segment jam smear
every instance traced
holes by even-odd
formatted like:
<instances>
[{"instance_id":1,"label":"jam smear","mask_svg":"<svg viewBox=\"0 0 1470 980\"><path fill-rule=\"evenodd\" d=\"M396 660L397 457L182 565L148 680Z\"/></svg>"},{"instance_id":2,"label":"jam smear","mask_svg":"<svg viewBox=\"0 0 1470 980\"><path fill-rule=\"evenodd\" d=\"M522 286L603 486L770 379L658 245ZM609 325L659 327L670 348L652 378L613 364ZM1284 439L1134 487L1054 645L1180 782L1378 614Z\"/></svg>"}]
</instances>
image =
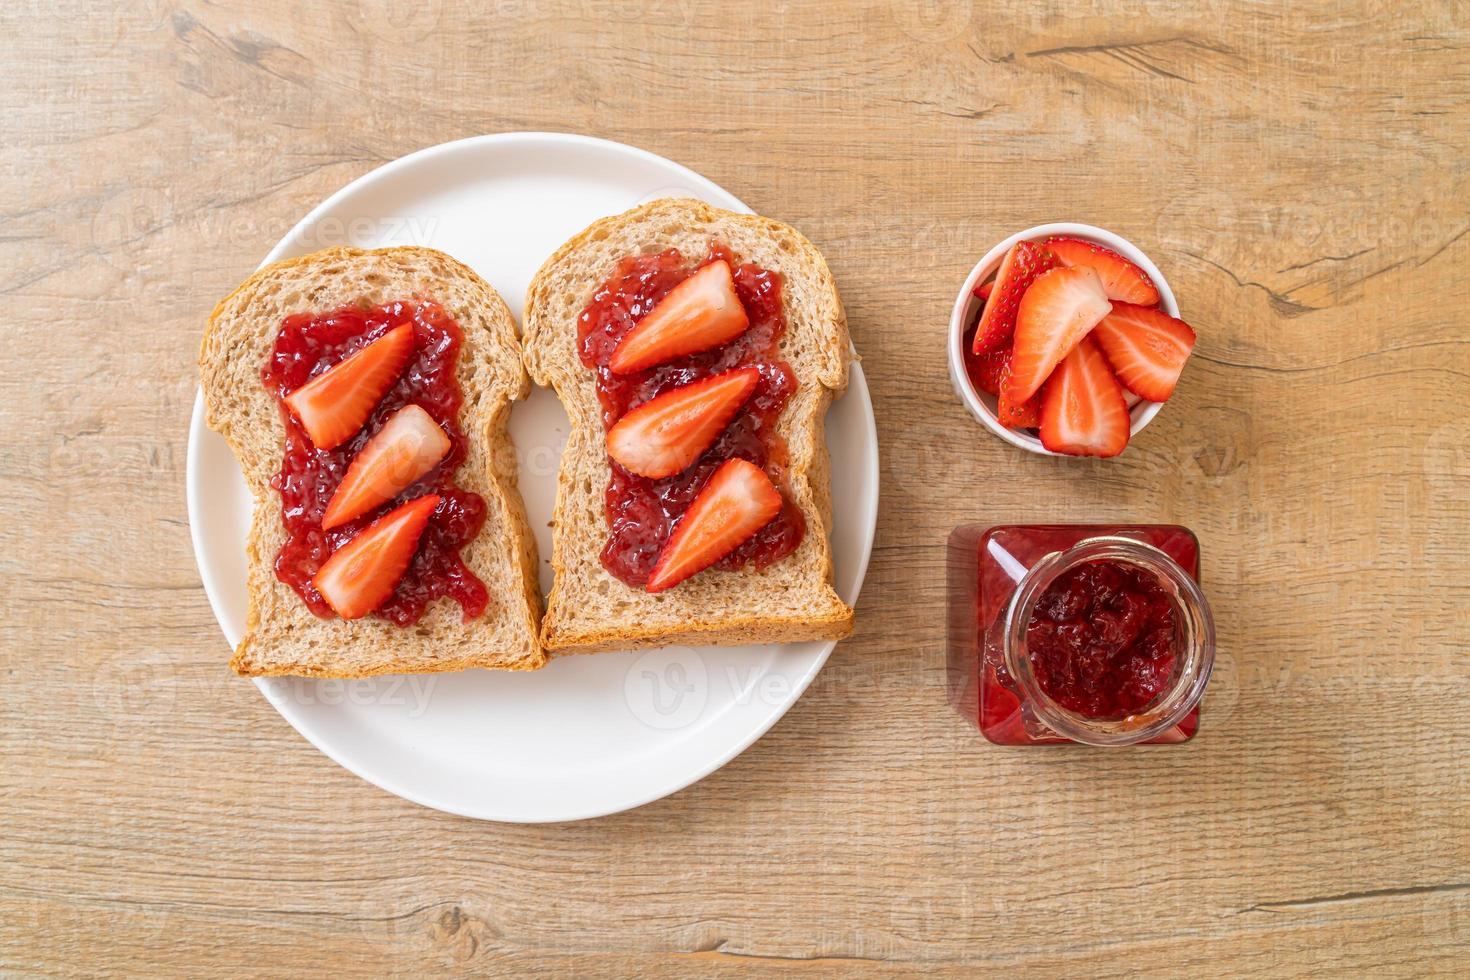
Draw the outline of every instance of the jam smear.
<instances>
[{"instance_id":1,"label":"jam smear","mask_svg":"<svg viewBox=\"0 0 1470 980\"><path fill-rule=\"evenodd\" d=\"M262 380L277 398L286 431L283 465L271 484L280 493L287 538L274 560L277 577L296 591L316 616L331 619L335 614L310 581L331 554L379 516L407 501L432 492L441 496L420 541L415 557L391 597L373 614L402 627L415 623L434 600L448 596L460 605L466 622L482 614L489 603L486 587L464 563L459 551L482 530L487 508L481 496L457 486L453 478L467 454L467 441L457 422L462 396L455 373L463 332L437 304L422 300L364 309L346 308L318 315L300 314L287 317L278 333L273 355L262 370ZM285 396L405 321L414 324L415 352L406 369L353 438L332 450L317 449L283 402ZM325 509L353 459L391 416L410 403L419 404L448 434L452 448L437 466L393 500L347 523L323 532L321 523Z\"/></svg>"},{"instance_id":2,"label":"jam smear","mask_svg":"<svg viewBox=\"0 0 1470 980\"><path fill-rule=\"evenodd\" d=\"M1036 603L1026 628L1026 650L1039 687L1062 707L1089 718L1115 720L1142 712L1171 686L1174 675L1176 623L1174 606L1153 572L1125 562L1100 559L1071 568L1050 584Z\"/></svg>"},{"instance_id":3,"label":"jam smear","mask_svg":"<svg viewBox=\"0 0 1470 980\"><path fill-rule=\"evenodd\" d=\"M781 358L780 343L787 327L781 303L781 274L752 264L738 264L728 247L713 241L705 257L693 263L675 249L623 258L612 277L599 287L578 321L579 355L586 366L594 370L605 427L610 429L626 412L670 389L737 367L755 366L761 374L755 392L720 437L691 468L660 480L637 476L609 459L612 473L604 500L610 535L601 557L605 567L627 585L643 588L673 528L717 467L728 459L741 458L763 468L782 491L784 507L778 516L714 567L731 571L751 565L761 569L795 552L805 531L805 520L785 489L788 449L775 428L780 415L797 386L791 367ZM749 318L750 329L727 345L631 374L614 374L607 366L618 343L670 291L704 265L723 259L732 266L736 293Z\"/></svg>"}]
</instances>

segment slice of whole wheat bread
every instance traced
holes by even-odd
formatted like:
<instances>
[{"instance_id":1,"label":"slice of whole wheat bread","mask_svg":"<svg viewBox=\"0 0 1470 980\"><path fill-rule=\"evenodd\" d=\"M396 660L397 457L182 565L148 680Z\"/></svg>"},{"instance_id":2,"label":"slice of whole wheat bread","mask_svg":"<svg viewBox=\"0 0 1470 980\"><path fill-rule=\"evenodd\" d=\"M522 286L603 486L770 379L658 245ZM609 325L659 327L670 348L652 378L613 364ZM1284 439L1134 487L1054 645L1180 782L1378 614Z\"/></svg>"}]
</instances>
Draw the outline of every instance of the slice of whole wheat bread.
<instances>
[{"instance_id":1,"label":"slice of whole wheat bread","mask_svg":"<svg viewBox=\"0 0 1470 980\"><path fill-rule=\"evenodd\" d=\"M200 352L201 381L209 425L225 437L238 460L255 502L247 546L249 604L246 632L230 664L239 674L363 677L381 674L449 671L467 668L534 669L546 662L537 638L539 611L535 547L517 487L517 459L506 427L511 403L529 393L515 323L499 294L468 267L435 249L404 247L373 250L333 248L273 264L252 275L213 310ZM373 616L353 621L317 618L293 589L277 579L272 565L285 537L279 493L269 485L282 464L285 429L274 395L260 377L284 319L291 314L325 312L349 306L369 307L420 299L436 301L458 324L464 336L456 374L463 396L459 421L468 443L467 457L456 474L456 484L485 498L488 514L482 531L460 554L487 588L490 603L480 616L465 623L459 604L445 597L434 602L417 623L404 628Z\"/></svg>"},{"instance_id":2,"label":"slice of whole wheat bread","mask_svg":"<svg viewBox=\"0 0 1470 980\"><path fill-rule=\"evenodd\" d=\"M830 543L829 461L824 438L825 414L833 398L846 388L851 353L845 315L832 277L820 252L795 229L771 219L717 209L694 200L660 200L599 221L566 243L547 260L528 287L524 320L525 362L535 383L554 387L570 418L571 430L561 463L555 509L552 564L555 577L542 627L542 643L552 654L597 652L678 643L729 645L839 638L851 631L853 611L833 591ZM594 373L581 362L577 348L577 317L624 257L674 248L691 260L704 256L712 239L725 243L739 260L781 272L787 331L779 347L799 382L776 427L790 448L788 492L806 520L806 531L796 552L760 571L708 569L668 591L654 594L626 585L604 568L599 557L609 534L603 499L611 476Z\"/></svg>"}]
</instances>

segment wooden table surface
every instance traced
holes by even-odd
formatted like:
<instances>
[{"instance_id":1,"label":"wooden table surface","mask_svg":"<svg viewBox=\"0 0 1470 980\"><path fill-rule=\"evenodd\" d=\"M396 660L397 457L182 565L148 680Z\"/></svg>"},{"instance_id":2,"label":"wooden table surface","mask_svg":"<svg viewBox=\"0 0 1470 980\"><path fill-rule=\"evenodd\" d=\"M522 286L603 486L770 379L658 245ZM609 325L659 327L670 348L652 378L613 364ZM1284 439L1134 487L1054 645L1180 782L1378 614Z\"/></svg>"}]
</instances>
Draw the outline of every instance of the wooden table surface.
<instances>
[{"instance_id":1,"label":"wooden table surface","mask_svg":"<svg viewBox=\"0 0 1470 980\"><path fill-rule=\"evenodd\" d=\"M355 975L456 969L564 974L973 973L975 967L1040 974L1423 973L1470 971L1470 644L1470 273L1470 16L1465 5L1184 3L1154 5L933 2L850 6L783 0L758 12L681 0L334 2L138 0L121 13L70 0L1 10L0 284L8 328L0 404L0 704L0 972ZM622 140L683 162L813 238L836 272L874 397L883 456L883 510L855 631L788 716L737 760L690 789L631 813L572 825L506 826L451 817L384 794L309 746L246 681L235 678L193 562L182 487L197 343L208 311L309 207L356 176L412 150L467 135L510 130L570 130ZM1222 647L1199 738L1185 747L1118 751L990 748L946 707L942 541L959 522L1092 519L1179 522L1197 529ZM1152 253L1201 337L1176 399L1118 461L1086 462L1029 457L992 438L959 406L947 379L942 337L955 290L978 255L1013 229L1062 218L1114 228Z\"/></svg>"}]
</instances>

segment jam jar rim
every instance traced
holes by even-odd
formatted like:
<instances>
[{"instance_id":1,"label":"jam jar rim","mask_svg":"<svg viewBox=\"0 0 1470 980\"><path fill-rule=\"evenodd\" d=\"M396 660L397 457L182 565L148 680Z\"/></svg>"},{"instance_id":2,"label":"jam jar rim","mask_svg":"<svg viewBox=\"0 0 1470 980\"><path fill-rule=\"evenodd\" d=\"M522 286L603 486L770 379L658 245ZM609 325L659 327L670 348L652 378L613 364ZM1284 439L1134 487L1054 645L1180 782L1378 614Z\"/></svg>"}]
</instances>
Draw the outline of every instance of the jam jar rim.
<instances>
[{"instance_id":1,"label":"jam jar rim","mask_svg":"<svg viewBox=\"0 0 1470 980\"><path fill-rule=\"evenodd\" d=\"M1032 565L1013 591L1004 614L1003 657L1008 671L1025 693L1038 720L1062 737L1091 746L1128 746L1153 740L1183 721L1200 702L1212 672L1216 649L1213 614L1197 580L1161 549L1130 536L1106 534L1086 537L1063 550L1051 552ZM1036 680L1026 650L1026 633L1031 613L1047 587L1060 575L1084 562L1113 559L1140 567L1164 579L1165 590L1180 617L1180 631L1184 641L1175 657L1182 657L1173 686L1145 712L1114 720L1094 719L1067 709L1050 697Z\"/></svg>"}]
</instances>

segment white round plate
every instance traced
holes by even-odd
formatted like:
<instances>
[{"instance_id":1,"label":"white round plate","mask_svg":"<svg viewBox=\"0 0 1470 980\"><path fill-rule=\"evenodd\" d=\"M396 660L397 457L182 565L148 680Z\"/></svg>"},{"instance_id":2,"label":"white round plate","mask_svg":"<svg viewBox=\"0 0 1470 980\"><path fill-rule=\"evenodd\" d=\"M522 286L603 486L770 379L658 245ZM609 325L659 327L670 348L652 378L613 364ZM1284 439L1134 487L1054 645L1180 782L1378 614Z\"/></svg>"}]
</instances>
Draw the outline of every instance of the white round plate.
<instances>
[{"instance_id":1,"label":"white round plate","mask_svg":"<svg viewBox=\"0 0 1470 980\"><path fill-rule=\"evenodd\" d=\"M808 686L835 646L833 642L733 648L675 648L555 659L540 671L526 673L481 671L340 681L293 678L257 679L257 684L288 722L335 762L389 792L430 807L475 818L521 822L571 821L617 812L657 800L706 776L741 752L773 725ZM659 156L617 143L569 134L507 133L445 143L396 160L352 182L313 210L265 258L266 263L342 243L366 247L420 245L438 248L469 264L499 291L519 320L525 289L536 269L560 244L594 220L662 196L691 196L728 209L749 211L740 200L707 179ZM210 604L230 644L238 644L246 617L245 551L251 500L238 466L223 439L204 425L201 400L196 399L188 440L187 495L193 545ZM833 545L837 589L847 602L856 602L869 558L877 515L879 468L874 417L862 369L854 363L849 391L828 413L827 438L832 457ZM537 389L514 409L511 426L520 460L520 487L539 542L542 590L549 589L550 531L557 467L569 425L558 401L548 390Z\"/></svg>"}]
</instances>

